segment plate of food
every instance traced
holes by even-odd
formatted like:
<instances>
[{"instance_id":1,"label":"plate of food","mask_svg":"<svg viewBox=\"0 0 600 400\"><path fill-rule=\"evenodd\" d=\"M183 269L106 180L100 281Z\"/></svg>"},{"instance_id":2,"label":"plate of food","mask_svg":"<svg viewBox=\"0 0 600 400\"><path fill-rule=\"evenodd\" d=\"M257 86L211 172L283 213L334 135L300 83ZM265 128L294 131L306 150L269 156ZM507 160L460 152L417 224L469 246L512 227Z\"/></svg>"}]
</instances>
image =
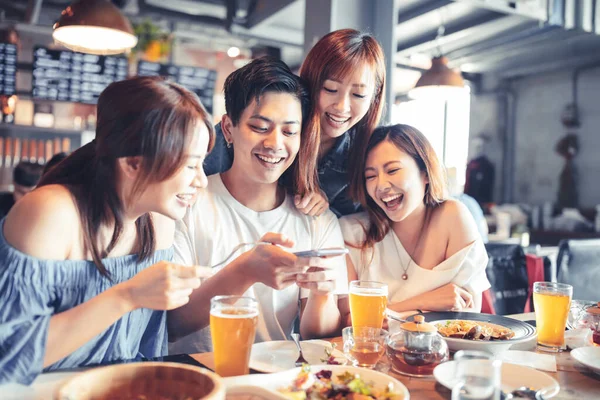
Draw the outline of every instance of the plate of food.
<instances>
[{"instance_id":1,"label":"plate of food","mask_svg":"<svg viewBox=\"0 0 600 400\"><path fill-rule=\"evenodd\" d=\"M270 341L255 344L252 346L251 355L249 362L249 367L254 370L267 373L273 373L287 370L295 368L295 362L298 356L298 351L294 341ZM303 350L303 355L310 365L335 364L347 364L347 357L331 343L323 340L310 340L300 342Z\"/></svg>"},{"instance_id":2,"label":"plate of food","mask_svg":"<svg viewBox=\"0 0 600 400\"><path fill-rule=\"evenodd\" d=\"M305 366L273 374L251 375L223 379L228 396L240 394L250 394L262 397L268 400L285 399L297 400L330 399L342 400L360 398L366 400L372 399L381 400L409 400L410 396L407 388L400 382L392 377L377 371L357 367L337 365L329 365L313 366L305 365Z\"/></svg>"},{"instance_id":3,"label":"plate of food","mask_svg":"<svg viewBox=\"0 0 600 400\"><path fill-rule=\"evenodd\" d=\"M447 343L450 351L467 350L484 350L494 354L499 354L511 348L516 349L528 349L535 346L537 336L536 329L525 322L498 315L464 312L428 312L423 314L427 322L434 325ZM414 315L406 319L411 321Z\"/></svg>"},{"instance_id":4,"label":"plate of food","mask_svg":"<svg viewBox=\"0 0 600 400\"><path fill-rule=\"evenodd\" d=\"M508 393L523 387L527 387L535 391L539 390L544 399L549 399L557 395L560 390L560 386L556 380L547 374L529 367L507 363L503 363L501 373L501 390ZM457 384L456 371L456 361L450 361L441 364L436 367L433 372L435 379L442 385L451 390Z\"/></svg>"}]
</instances>

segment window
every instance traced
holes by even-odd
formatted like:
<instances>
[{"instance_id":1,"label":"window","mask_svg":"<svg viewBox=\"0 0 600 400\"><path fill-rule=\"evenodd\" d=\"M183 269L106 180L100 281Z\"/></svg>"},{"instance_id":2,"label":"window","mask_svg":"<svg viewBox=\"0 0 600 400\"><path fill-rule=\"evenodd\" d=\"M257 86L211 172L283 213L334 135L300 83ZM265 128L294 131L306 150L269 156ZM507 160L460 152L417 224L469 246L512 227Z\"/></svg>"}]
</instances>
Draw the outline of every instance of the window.
<instances>
[{"instance_id":1,"label":"window","mask_svg":"<svg viewBox=\"0 0 600 400\"><path fill-rule=\"evenodd\" d=\"M470 93L466 90L464 95L453 97L447 101L436 99L424 99L404 101L393 106L391 119L394 124L401 123L413 126L420 130L429 140L441 161L446 168L456 168L457 178L457 184L459 188L464 187L466 170L468 159L469 124L470 114Z\"/></svg>"}]
</instances>

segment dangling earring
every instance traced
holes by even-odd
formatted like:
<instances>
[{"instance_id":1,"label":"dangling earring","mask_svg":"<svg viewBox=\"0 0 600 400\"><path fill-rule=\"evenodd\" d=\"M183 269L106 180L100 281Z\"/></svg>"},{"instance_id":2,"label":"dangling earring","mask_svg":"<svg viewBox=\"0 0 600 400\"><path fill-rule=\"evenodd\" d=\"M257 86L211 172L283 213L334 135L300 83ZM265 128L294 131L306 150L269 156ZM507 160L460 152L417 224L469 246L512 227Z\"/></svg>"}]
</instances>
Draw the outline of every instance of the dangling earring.
<instances>
[{"instance_id":1,"label":"dangling earring","mask_svg":"<svg viewBox=\"0 0 600 400\"><path fill-rule=\"evenodd\" d=\"M230 149L232 147L232 143L227 141L226 147Z\"/></svg>"}]
</instances>

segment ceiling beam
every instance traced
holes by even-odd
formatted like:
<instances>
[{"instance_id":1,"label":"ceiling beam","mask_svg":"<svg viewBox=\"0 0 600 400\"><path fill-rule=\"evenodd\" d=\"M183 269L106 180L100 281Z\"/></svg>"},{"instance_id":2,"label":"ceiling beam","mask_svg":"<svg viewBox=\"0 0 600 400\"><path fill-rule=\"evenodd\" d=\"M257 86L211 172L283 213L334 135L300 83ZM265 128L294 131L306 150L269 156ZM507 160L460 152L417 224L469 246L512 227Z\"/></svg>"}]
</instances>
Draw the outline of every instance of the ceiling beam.
<instances>
[{"instance_id":1,"label":"ceiling beam","mask_svg":"<svg viewBox=\"0 0 600 400\"><path fill-rule=\"evenodd\" d=\"M439 46L441 46L445 54L467 47L484 40L511 32L522 30L528 27L537 26L532 22L525 22L516 17L506 16L451 34L445 35L438 40L434 40L409 48L397 53L397 57L406 57L416 53L429 54Z\"/></svg>"},{"instance_id":2,"label":"ceiling beam","mask_svg":"<svg viewBox=\"0 0 600 400\"><path fill-rule=\"evenodd\" d=\"M9 15L15 15L20 16L26 14L27 4L25 3L16 3L12 0L0 0L0 9L6 13L5 16L6 17Z\"/></svg>"},{"instance_id":3,"label":"ceiling beam","mask_svg":"<svg viewBox=\"0 0 600 400\"><path fill-rule=\"evenodd\" d=\"M480 71L491 72L497 71L502 74L511 69L514 70L526 65L533 66L537 65L541 70L546 63L556 63L560 65L561 61L566 62L570 58L574 60L583 59L583 57L571 56L577 54L589 54L592 59L600 59L598 52L600 45L596 42L597 38L582 32L580 32L544 41L535 46L521 47L484 58L479 61L473 61L475 66L474 70Z\"/></svg>"},{"instance_id":4,"label":"ceiling beam","mask_svg":"<svg viewBox=\"0 0 600 400\"><path fill-rule=\"evenodd\" d=\"M138 0L138 5L141 15L155 17L159 19L163 18L171 20L174 22L201 23L211 25L227 27L227 20L207 15L194 15L161 7L158 7L150 4L145 0Z\"/></svg>"},{"instance_id":5,"label":"ceiling beam","mask_svg":"<svg viewBox=\"0 0 600 400\"><path fill-rule=\"evenodd\" d=\"M39 20L39 17L42 5L42 0L29 0L28 2L26 15L25 18L26 22L30 24L37 24Z\"/></svg>"},{"instance_id":6,"label":"ceiling beam","mask_svg":"<svg viewBox=\"0 0 600 400\"><path fill-rule=\"evenodd\" d=\"M401 24L415 18L423 15L430 12L439 9L453 2L450 0L431 0L427 2L421 1L417 6L407 9L409 10L403 11L401 10L399 13L397 24Z\"/></svg>"},{"instance_id":7,"label":"ceiling beam","mask_svg":"<svg viewBox=\"0 0 600 400\"><path fill-rule=\"evenodd\" d=\"M556 40L561 40L566 39L578 34L577 32L569 32L557 27L544 27L525 30L511 35L506 35L495 40L491 40L476 44L466 49L449 53L448 56L456 66L465 63L471 63L481 59L490 59L495 56L501 59L505 57L509 52L523 48L535 51L538 44L552 43Z\"/></svg>"},{"instance_id":8,"label":"ceiling beam","mask_svg":"<svg viewBox=\"0 0 600 400\"><path fill-rule=\"evenodd\" d=\"M462 31L469 30L473 28L501 18L502 14L491 12L482 15L478 18L465 21L455 24L446 24L444 38L453 35ZM413 48L426 44L434 44L434 48L437 44L436 38L438 37L437 29L428 32L408 42L399 43L398 48L398 53L407 54L409 55L415 52Z\"/></svg>"},{"instance_id":9,"label":"ceiling beam","mask_svg":"<svg viewBox=\"0 0 600 400\"><path fill-rule=\"evenodd\" d=\"M594 53L584 57L556 60L541 64L539 62L534 64L527 64L512 68L502 70L498 75L499 77L506 78L514 78L526 76L534 74L539 74L552 72L560 70L573 69L593 64L600 63L600 53L598 48Z\"/></svg>"},{"instance_id":10,"label":"ceiling beam","mask_svg":"<svg viewBox=\"0 0 600 400\"><path fill-rule=\"evenodd\" d=\"M291 4L295 2L295 0L255 0L255 4L248 17L245 26L248 30L274 16L277 13Z\"/></svg>"},{"instance_id":11,"label":"ceiling beam","mask_svg":"<svg viewBox=\"0 0 600 400\"><path fill-rule=\"evenodd\" d=\"M493 11L499 12L508 15L517 15L529 18L533 20L543 21L547 21L547 9L539 2L540 6L533 6L529 4L520 4L516 1L512 1L514 7L508 6L509 0L504 4L497 0L496 1L478 0L452 0L455 2L465 3L480 8L484 8Z\"/></svg>"}]
</instances>

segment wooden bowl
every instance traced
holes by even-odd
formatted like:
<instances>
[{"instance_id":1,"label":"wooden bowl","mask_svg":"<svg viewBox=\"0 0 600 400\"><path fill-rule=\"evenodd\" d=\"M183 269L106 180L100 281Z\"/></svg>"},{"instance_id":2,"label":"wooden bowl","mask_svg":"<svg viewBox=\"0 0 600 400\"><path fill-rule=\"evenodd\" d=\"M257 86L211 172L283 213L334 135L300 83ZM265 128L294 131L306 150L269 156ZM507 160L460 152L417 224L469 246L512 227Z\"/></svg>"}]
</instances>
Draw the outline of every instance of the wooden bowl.
<instances>
[{"instance_id":1,"label":"wooden bowl","mask_svg":"<svg viewBox=\"0 0 600 400\"><path fill-rule=\"evenodd\" d=\"M101 367L84 372L70 379L60 386L55 394L55 400L193 400L199 399L214 400L225 400L225 388L219 376L209 370L189 365L165 362L144 362Z\"/></svg>"}]
</instances>

